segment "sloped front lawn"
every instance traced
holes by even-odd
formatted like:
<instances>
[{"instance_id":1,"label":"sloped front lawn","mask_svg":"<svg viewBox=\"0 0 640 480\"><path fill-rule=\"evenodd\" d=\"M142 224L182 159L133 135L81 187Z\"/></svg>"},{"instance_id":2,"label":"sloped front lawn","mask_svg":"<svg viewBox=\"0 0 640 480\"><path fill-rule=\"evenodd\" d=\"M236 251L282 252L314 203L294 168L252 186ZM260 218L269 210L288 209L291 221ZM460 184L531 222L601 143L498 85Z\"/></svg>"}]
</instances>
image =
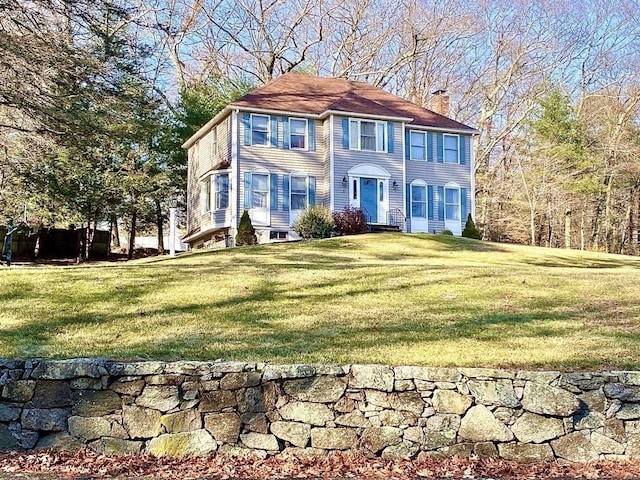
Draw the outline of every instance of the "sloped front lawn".
<instances>
[{"instance_id":1,"label":"sloped front lawn","mask_svg":"<svg viewBox=\"0 0 640 480\"><path fill-rule=\"evenodd\" d=\"M100 356L122 358L251 360L278 363L367 363L568 369L633 368L640 367L640 259L629 257L488 243L442 236L386 234L192 253L175 258L154 258L127 263L68 267L3 267L0 271L0 357L34 357L57 358Z\"/></svg>"}]
</instances>

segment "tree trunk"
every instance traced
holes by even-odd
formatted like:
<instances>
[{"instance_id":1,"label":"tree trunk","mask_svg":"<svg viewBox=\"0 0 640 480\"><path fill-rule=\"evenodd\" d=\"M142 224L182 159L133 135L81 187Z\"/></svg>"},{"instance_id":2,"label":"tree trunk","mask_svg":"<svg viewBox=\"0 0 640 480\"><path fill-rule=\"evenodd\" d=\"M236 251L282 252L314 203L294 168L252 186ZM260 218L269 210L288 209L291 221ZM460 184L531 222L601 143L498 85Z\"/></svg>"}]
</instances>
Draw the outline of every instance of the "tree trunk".
<instances>
[{"instance_id":1,"label":"tree trunk","mask_svg":"<svg viewBox=\"0 0 640 480\"><path fill-rule=\"evenodd\" d=\"M605 251L609 254L612 250L613 244L612 225L611 216L612 182L613 176L608 174L606 188L605 213L604 221L605 225Z\"/></svg>"},{"instance_id":2,"label":"tree trunk","mask_svg":"<svg viewBox=\"0 0 640 480\"><path fill-rule=\"evenodd\" d=\"M629 253L633 255L638 255L638 249L639 225L640 195L640 189L638 185L634 185L631 189L630 196L628 221L627 232L628 230Z\"/></svg>"},{"instance_id":3,"label":"tree trunk","mask_svg":"<svg viewBox=\"0 0 640 480\"><path fill-rule=\"evenodd\" d=\"M534 246L536 245L536 235L535 214L535 210L531 205L530 207L530 229L531 241L531 245Z\"/></svg>"},{"instance_id":4,"label":"tree trunk","mask_svg":"<svg viewBox=\"0 0 640 480\"><path fill-rule=\"evenodd\" d=\"M77 258L76 263L79 263L83 261L84 257L85 248L86 236L84 229L84 223L81 223L79 232L78 230L76 236L77 245L76 249L77 253Z\"/></svg>"},{"instance_id":5,"label":"tree trunk","mask_svg":"<svg viewBox=\"0 0 640 480\"><path fill-rule=\"evenodd\" d=\"M600 240L601 220L602 206L603 199L601 194L596 206L596 210L594 214L592 232L592 239L591 244L595 250L599 250Z\"/></svg>"},{"instance_id":6,"label":"tree trunk","mask_svg":"<svg viewBox=\"0 0 640 480\"><path fill-rule=\"evenodd\" d=\"M87 228L85 232L84 256L86 259L90 259L92 247L93 245L93 241L95 237L95 231L97 228L97 221L94 220L92 229L91 225L91 221L89 219L87 222Z\"/></svg>"},{"instance_id":7,"label":"tree trunk","mask_svg":"<svg viewBox=\"0 0 640 480\"><path fill-rule=\"evenodd\" d=\"M134 209L132 213L131 222L130 232L129 237L129 246L127 256L128 260L131 260L133 257L135 242L136 233L137 215L137 209Z\"/></svg>"},{"instance_id":8,"label":"tree trunk","mask_svg":"<svg viewBox=\"0 0 640 480\"><path fill-rule=\"evenodd\" d=\"M161 256L165 254L164 242L163 223L163 217L161 205L160 200L156 199L155 201L156 211L157 232L158 248L158 252Z\"/></svg>"},{"instance_id":9,"label":"tree trunk","mask_svg":"<svg viewBox=\"0 0 640 480\"><path fill-rule=\"evenodd\" d=\"M631 191L629 201L627 207L625 218L622 225L620 225L620 239L618 243L617 249L617 253L622 254L624 253L625 245L628 239L627 235L629 227L632 221L631 218L633 214L632 204L633 198L633 193Z\"/></svg>"},{"instance_id":10,"label":"tree trunk","mask_svg":"<svg viewBox=\"0 0 640 480\"><path fill-rule=\"evenodd\" d=\"M111 226L110 230L114 248L119 248L121 245L119 235L118 220L116 216L112 214L111 219Z\"/></svg>"},{"instance_id":11,"label":"tree trunk","mask_svg":"<svg viewBox=\"0 0 640 480\"><path fill-rule=\"evenodd\" d=\"M552 247L554 233L555 233L553 228L552 205L550 201L549 200L547 207L547 218L548 230L547 243L547 247Z\"/></svg>"},{"instance_id":12,"label":"tree trunk","mask_svg":"<svg viewBox=\"0 0 640 480\"><path fill-rule=\"evenodd\" d=\"M585 223L586 205L584 205L582 210L580 226L580 248L581 250L585 250Z\"/></svg>"},{"instance_id":13,"label":"tree trunk","mask_svg":"<svg viewBox=\"0 0 640 480\"><path fill-rule=\"evenodd\" d=\"M572 213L571 211L567 211L566 213L565 211L565 221L564 244L564 248L567 249L571 249L571 221Z\"/></svg>"}]
</instances>

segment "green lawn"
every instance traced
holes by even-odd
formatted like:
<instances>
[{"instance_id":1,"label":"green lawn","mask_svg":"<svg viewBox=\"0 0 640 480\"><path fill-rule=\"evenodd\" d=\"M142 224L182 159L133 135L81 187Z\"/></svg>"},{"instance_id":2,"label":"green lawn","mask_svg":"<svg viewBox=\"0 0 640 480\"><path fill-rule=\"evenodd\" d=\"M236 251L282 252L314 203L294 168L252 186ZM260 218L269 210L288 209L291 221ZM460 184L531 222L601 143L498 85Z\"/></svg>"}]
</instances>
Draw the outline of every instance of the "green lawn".
<instances>
[{"instance_id":1,"label":"green lawn","mask_svg":"<svg viewBox=\"0 0 640 480\"><path fill-rule=\"evenodd\" d=\"M254 360L281 363L373 363L571 369L640 368L640 258L487 243L442 236L389 234L356 236L319 241L200 252L173 258L153 258L122 264L107 264L76 267L0 267L0 357L32 357L59 358L97 356L121 358Z\"/></svg>"}]
</instances>

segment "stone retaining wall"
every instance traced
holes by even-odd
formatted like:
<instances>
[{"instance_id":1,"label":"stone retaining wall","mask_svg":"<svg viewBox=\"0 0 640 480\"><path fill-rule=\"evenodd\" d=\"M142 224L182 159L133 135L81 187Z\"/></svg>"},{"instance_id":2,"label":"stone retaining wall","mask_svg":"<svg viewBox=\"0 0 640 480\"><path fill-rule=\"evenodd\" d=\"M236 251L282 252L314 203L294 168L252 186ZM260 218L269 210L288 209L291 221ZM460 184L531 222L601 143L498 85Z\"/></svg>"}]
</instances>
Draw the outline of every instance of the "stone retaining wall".
<instances>
[{"instance_id":1,"label":"stone retaining wall","mask_svg":"<svg viewBox=\"0 0 640 480\"><path fill-rule=\"evenodd\" d=\"M640 456L640 372L567 373L511 371L488 369L366 365L336 366L286 365L282 366L231 362L122 362L94 359L56 361L26 361L0 360L0 450L50 448L74 449L84 445L107 454L147 452L157 455L205 455L214 451L235 455L269 455L286 449L302 454L353 449L369 454L409 458L428 455L496 456L523 461L561 459L573 462Z\"/></svg>"}]
</instances>

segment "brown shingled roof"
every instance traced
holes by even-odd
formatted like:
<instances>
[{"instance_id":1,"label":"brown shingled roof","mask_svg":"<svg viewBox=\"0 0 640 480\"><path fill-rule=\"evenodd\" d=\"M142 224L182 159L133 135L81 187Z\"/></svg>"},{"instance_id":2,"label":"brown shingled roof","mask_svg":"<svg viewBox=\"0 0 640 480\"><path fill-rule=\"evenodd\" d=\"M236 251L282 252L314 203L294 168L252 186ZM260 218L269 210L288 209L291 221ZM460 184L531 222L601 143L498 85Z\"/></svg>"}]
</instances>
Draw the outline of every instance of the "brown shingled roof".
<instances>
[{"instance_id":1,"label":"brown shingled roof","mask_svg":"<svg viewBox=\"0 0 640 480\"><path fill-rule=\"evenodd\" d=\"M293 112L304 114L321 115L328 111L364 114L385 117L397 117L414 119L409 124L439 128L474 131L473 128L424 108L381 89L365 83L335 78L325 78L293 73L287 73L246 95L230 105L232 107Z\"/></svg>"}]
</instances>

